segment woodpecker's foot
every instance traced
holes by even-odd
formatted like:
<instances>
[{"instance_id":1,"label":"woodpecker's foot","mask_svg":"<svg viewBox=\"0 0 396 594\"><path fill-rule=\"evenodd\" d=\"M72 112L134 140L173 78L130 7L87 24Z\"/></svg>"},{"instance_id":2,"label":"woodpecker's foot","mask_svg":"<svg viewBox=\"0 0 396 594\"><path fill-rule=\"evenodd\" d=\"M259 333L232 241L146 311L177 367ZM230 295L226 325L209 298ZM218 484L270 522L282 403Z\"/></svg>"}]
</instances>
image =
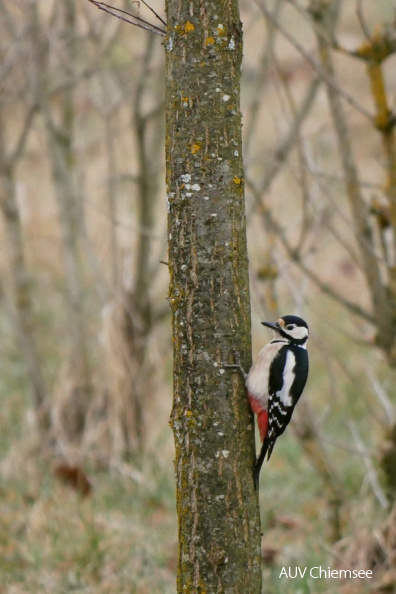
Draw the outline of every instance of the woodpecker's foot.
<instances>
[{"instance_id":1,"label":"woodpecker's foot","mask_svg":"<svg viewBox=\"0 0 396 594\"><path fill-rule=\"evenodd\" d=\"M223 364L224 369L225 368L230 368L235 369L240 371L246 381L247 377L247 374L242 365L241 364L240 355L238 351L237 351L233 354L235 354L235 363L233 364Z\"/></svg>"}]
</instances>

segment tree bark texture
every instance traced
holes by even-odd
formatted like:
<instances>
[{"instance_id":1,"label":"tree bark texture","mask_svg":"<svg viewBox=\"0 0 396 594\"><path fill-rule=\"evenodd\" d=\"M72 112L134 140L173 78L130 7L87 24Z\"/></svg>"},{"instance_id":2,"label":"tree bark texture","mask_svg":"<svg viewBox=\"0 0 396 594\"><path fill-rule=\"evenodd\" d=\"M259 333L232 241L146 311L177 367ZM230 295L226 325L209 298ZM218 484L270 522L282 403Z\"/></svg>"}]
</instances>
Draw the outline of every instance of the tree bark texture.
<instances>
[{"instance_id":1,"label":"tree bark texture","mask_svg":"<svg viewBox=\"0 0 396 594\"><path fill-rule=\"evenodd\" d=\"M172 312L174 360L174 400L171 418L176 446L175 461L179 539L178 592L201 593L218 592L255 594L261 592L260 524L257 494L254 490L252 474L255 457L253 419L248 405L242 376L223 367L224 362L232 363L235 351L240 352L242 364L249 365L251 354L250 329L250 307L244 203L244 190L239 99L242 34L237 0L223 2L167 0L168 34L165 43L167 59L167 126L166 141L170 290L169 298Z\"/></svg>"}]
</instances>

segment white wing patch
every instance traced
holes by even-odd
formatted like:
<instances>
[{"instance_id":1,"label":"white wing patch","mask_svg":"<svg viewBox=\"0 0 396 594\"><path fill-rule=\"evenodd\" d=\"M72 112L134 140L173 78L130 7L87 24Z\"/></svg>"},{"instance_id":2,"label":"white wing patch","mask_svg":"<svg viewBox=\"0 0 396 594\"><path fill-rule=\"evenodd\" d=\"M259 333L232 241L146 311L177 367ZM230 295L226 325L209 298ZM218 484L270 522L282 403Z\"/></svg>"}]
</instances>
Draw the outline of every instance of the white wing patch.
<instances>
[{"instance_id":1,"label":"white wing patch","mask_svg":"<svg viewBox=\"0 0 396 594\"><path fill-rule=\"evenodd\" d=\"M284 369L283 374L283 384L282 389L277 392L277 396L279 397L281 403L286 407L292 406L292 399L290 395L290 390L295 378L295 374L294 371L296 363L295 355L292 351L288 350Z\"/></svg>"}]
</instances>

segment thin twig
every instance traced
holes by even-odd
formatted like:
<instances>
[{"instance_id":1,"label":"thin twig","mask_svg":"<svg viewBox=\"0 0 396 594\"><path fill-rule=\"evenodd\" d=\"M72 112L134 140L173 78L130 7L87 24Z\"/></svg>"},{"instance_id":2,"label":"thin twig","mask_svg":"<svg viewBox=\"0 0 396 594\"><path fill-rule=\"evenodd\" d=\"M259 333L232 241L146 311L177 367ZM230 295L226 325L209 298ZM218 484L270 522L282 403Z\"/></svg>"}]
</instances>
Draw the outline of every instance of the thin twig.
<instances>
[{"instance_id":1,"label":"thin twig","mask_svg":"<svg viewBox=\"0 0 396 594\"><path fill-rule=\"evenodd\" d=\"M278 20L274 19L273 15L262 2L258 0L254 0L255 4L259 7L266 17L271 20L281 33L297 50L312 67L317 74L343 98L348 103L356 109L357 111L371 122L373 118L371 114L347 92L337 84L334 78L325 71L322 67L311 55L287 30Z\"/></svg>"},{"instance_id":2,"label":"thin twig","mask_svg":"<svg viewBox=\"0 0 396 594\"><path fill-rule=\"evenodd\" d=\"M330 182L344 183L344 179L342 175L334 174L329 173L312 167L308 161L307 166L310 173L315 179L320 178ZM382 191L383 189L383 184L360 179L359 183L361 187L373 190Z\"/></svg>"},{"instance_id":3,"label":"thin twig","mask_svg":"<svg viewBox=\"0 0 396 594\"><path fill-rule=\"evenodd\" d=\"M117 472L120 476L130 479L134 482L139 485L144 485L144 476L142 472L125 463L118 462L114 461L111 461L110 468Z\"/></svg>"},{"instance_id":4,"label":"thin twig","mask_svg":"<svg viewBox=\"0 0 396 594\"><path fill-rule=\"evenodd\" d=\"M87 0L95 5L98 9L103 11L123 21L136 26L143 29L160 36L165 37L167 33L162 29L151 23L139 17L121 9L111 6L103 2L100 2L96 0ZM129 19L121 15L126 15L131 18Z\"/></svg>"},{"instance_id":5,"label":"thin twig","mask_svg":"<svg viewBox=\"0 0 396 594\"><path fill-rule=\"evenodd\" d=\"M383 509L387 509L389 505L389 502L379 483L377 475L371 459L361 438L359 432L355 423L351 421L349 425L353 438L365 465L367 473L367 477L375 495Z\"/></svg>"},{"instance_id":6,"label":"thin twig","mask_svg":"<svg viewBox=\"0 0 396 594\"><path fill-rule=\"evenodd\" d=\"M155 233L149 228L143 228L137 225L130 223L125 222L125 220L121 218L110 218L107 211L101 208L92 200L85 198L83 202L95 211L95 212L104 216L109 224L115 225L117 227L126 229L140 235L146 236L153 240L158 241L162 241L162 235Z\"/></svg>"},{"instance_id":7,"label":"thin twig","mask_svg":"<svg viewBox=\"0 0 396 594\"><path fill-rule=\"evenodd\" d=\"M359 181L359 175L354 154L350 132L340 94L336 87L326 81L327 92L330 110L339 149L339 155L345 179L345 188L353 217L355 234L360 251L363 270L370 292L375 321L378 333L378 337L382 342L382 347L386 350L391 340L390 336L391 330L389 323L392 307L387 288L383 283L381 276L380 263L377 258L372 228L370 224L368 210L361 189ZM317 44L322 68L333 81L335 77L335 68L331 48L323 36L317 34ZM327 3L322 0L321 5L322 14L321 22L326 24L331 31L333 26Z\"/></svg>"},{"instance_id":8,"label":"thin twig","mask_svg":"<svg viewBox=\"0 0 396 594\"><path fill-rule=\"evenodd\" d=\"M362 31L365 36L367 41L370 41L370 32L363 11L362 3L361 0L357 0L356 12L359 23Z\"/></svg>"},{"instance_id":9,"label":"thin twig","mask_svg":"<svg viewBox=\"0 0 396 594\"><path fill-rule=\"evenodd\" d=\"M30 108L27 113L16 145L12 154L9 158L10 163L14 166L20 159L22 154L26 147L26 141L29 133L31 129L35 114L37 113L38 106L35 102Z\"/></svg>"},{"instance_id":10,"label":"thin twig","mask_svg":"<svg viewBox=\"0 0 396 594\"><path fill-rule=\"evenodd\" d=\"M316 97L319 86L321 82L320 78L316 76L311 82L303 99L300 106L295 115L288 131L278 144L274 152L276 157L271 166L266 170L266 174L260 186L260 190L263 195L268 191L273 181L294 145L298 137L299 131L303 122L309 113Z\"/></svg>"},{"instance_id":11,"label":"thin twig","mask_svg":"<svg viewBox=\"0 0 396 594\"><path fill-rule=\"evenodd\" d=\"M151 11L162 24L163 24L166 28L167 24L157 13L154 9L145 2L145 0L138 0L141 2Z\"/></svg>"},{"instance_id":12,"label":"thin twig","mask_svg":"<svg viewBox=\"0 0 396 594\"><path fill-rule=\"evenodd\" d=\"M252 98L246 114L243 118L247 121L246 125L244 141L246 155L249 155L249 149L257 127L258 114L262 105L263 89L267 81L271 57L274 51L274 47L276 36L276 27L273 26L272 22L268 20L267 25L268 30L260 60L260 69L255 77L255 86L251 94ZM278 0L275 4L274 9L274 16L278 18L282 5L282 1Z\"/></svg>"},{"instance_id":13,"label":"thin twig","mask_svg":"<svg viewBox=\"0 0 396 594\"><path fill-rule=\"evenodd\" d=\"M284 230L273 217L269 209L264 206L261 200L261 193L249 179L246 179L246 184L252 192L253 196L258 203L260 213L264 218L267 225L274 230L278 238L281 242L291 261L298 265L301 270L306 274L323 293L342 305L352 313L373 324L375 320L372 315L363 309L354 302L352 302L338 294L332 287L320 279L318 275L305 264L300 256L287 240Z\"/></svg>"},{"instance_id":14,"label":"thin twig","mask_svg":"<svg viewBox=\"0 0 396 594\"><path fill-rule=\"evenodd\" d=\"M331 212L337 214L344 223L349 227L351 226L353 222L347 214L341 210L341 209L334 199L329 189L327 184L323 184L323 181L319 178L317 178L313 175L314 182L331 207ZM337 220L334 226L330 220L326 224L329 230L338 243L343 247L358 269L362 269L358 256L352 246L339 230L339 223ZM304 163L306 168L309 172L313 171L313 168L310 163L310 158L306 151L306 155ZM312 206L316 209L315 205L311 199Z\"/></svg>"},{"instance_id":15,"label":"thin twig","mask_svg":"<svg viewBox=\"0 0 396 594\"><path fill-rule=\"evenodd\" d=\"M378 400L383 407L385 412L386 421L389 426L393 426L395 419L395 410L393 405L386 391L379 381L375 376L373 371L368 364L366 367L366 373L369 379L374 392Z\"/></svg>"}]
</instances>

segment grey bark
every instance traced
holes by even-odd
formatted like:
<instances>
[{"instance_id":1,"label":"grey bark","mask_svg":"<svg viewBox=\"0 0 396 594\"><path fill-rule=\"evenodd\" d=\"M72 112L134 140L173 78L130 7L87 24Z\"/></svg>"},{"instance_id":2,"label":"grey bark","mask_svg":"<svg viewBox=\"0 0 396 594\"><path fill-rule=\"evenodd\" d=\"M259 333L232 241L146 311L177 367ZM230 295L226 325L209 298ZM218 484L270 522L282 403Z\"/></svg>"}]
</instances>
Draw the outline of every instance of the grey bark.
<instances>
[{"instance_id":1,"label":"grey bark","mask_svg":"<svg viewBox=\"0 0 396 594\"><path fill-rule=\"evenodd\" d=\"M167 58L166 101L166 140L170 288L169 297L172 314L174 358L174 400L171 418L176 446L175 466L179 531L178 592L248 592L252 594L261 592L260 524L257 494L254 490L252 475L254 460L254 426L242 378L222 366L224 361L232 362L234 351L241 353L242 364L248 366L251 357L248 269L244 207L244 190L239 101L240 67L242 52L242 34L237 2L233 0L223 3L167 1L168 36L165 42Z\"/></svg>"}]
</instances>

